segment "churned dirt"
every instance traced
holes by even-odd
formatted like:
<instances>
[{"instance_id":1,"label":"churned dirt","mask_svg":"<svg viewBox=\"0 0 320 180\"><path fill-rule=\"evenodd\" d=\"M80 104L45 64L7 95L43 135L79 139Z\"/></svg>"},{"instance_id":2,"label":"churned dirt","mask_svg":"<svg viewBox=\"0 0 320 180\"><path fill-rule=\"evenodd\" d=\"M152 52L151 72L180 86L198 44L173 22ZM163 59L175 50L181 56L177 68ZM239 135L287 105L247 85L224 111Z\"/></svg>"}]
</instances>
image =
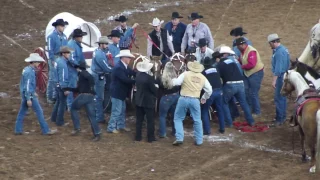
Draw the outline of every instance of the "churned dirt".
<instances>
[{"instance_id":1,"label":"churned dirt","mask_svg":"<svg viewBox=\"0 0 320 180\"><path fill-rule=\"evenodd\" d=\"M280 1L268 0L225 0L163 1L137 0L97 0L93 1L75 0L52 0L48 1L38 0L2 0L0 4L1 8L0 24L0 58L1 62L0 71L0 91L8 94L0 98L0 179L48 179L52 180L63 179L123 179L128 180L157 179L224 179L252 179L296 180L319 179L320 177L309 173L309 164L301 164L299 137L297 130L292 134L292 130L287 125L279 128L273 128L263 133L241 133L233 129L226 129L226 135L221 136L217 134L217 124L213 123L212 128L213 136L207 138L203 146L199 147L194 146L191 134L187 137L183 146L179 147L172 147L173 137L163 139L151 144L144 142L133 142L134 132L115 135L104 133L100 142L94 143L90 142L91 133L87 120L83 118L81 122L84 131L79 137L71 137L72 125L69 113L65 114L66 120L70 122L70 126L58 128L58 134L50 137L40 135L40 129L33 111L25 119L25 131L30 134L22 136L13 136L13 130L16 116L19 110L20 100L18 86L22 69L26 64L24 60L35 47L44 47L45 43L44 31L50 19L59 12L70 12L90 22L95 22L105 36L116 24L112 21L105 20L109 17L128 10L140 9L150 11L134 13L129 16L129 25L138 22L141 28L137 31L141 53L146 53L146 39L142 34L141 29L148 32L153 28L148 23L155 17L169 21L172 11L178 11L185 17L182 21L188 23L187 14L197 11L204 16L203 22L207 23L213 34L216 45L225 44L231 45L232 39L228 34L233 27L241 25L248 33L247 37L253 41L254 47L258 49L265 65L265 75L260 95L261 99L263 117L259 121L270 122L274 116L273 93L270 65L272 52L266 41L267 34L277 33L283 38L282 43L289 48L292 58L298 57L307 43L310 29L320 19L320 0L295 0L284 0ZM41 99L41 103L44 110L45 117L49 119L52 108ZM128 125L134 130L135 120L133 116L128 116ZM191 132L192 126L188 124L186 131ZM295 145L295 152L292 152L292 141ZM12 38L17 44L12 43L8 38ZM57 127L50 123L51 128ZM292 105L294 101L287 102ZM100 126L105 129L105 125Z\"/></svg>"}]
</instances>

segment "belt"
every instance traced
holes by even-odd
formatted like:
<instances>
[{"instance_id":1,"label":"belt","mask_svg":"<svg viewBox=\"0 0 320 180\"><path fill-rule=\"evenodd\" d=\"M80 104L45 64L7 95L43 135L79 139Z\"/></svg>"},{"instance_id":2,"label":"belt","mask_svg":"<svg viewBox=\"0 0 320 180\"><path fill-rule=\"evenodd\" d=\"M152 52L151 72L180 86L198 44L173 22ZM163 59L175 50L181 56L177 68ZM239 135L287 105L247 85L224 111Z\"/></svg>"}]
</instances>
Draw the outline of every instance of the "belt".
<instances>
[{"instance_id":1,"label":"belt","mask_svg":"<svg viewBox=\"0 0 320 180\"><path fill-rule=\"evenodd\" d=\"M243 83L243 80L239 80L241 81L227 81L226 84L232 84Z\"/></svg>"},{"instance_id":2,"label":"belt","mask_svg":"<svg viewBox=\"0 0 320 180\"><path fill-rule=\"evenodd\" d=\"M181 97L190 98L199 99L199 97L195 97L187 96L179 96Z\"/></svg>"},{"instance_id":3,"label":"belt","mask_svg":"<svg viewBox=\"0 0 320 180\"><path fill-rule=\"evenodd\" d=\"M174 95L178 95L177 91L176 93L174 93L163 95L165 96Z\"/></svg>"},{"instance_id":4,"label":"belt","mask_svg":"<svg viewBox=\"0 0 320 180\"><path fill-rule=\"evenodd\" d=\"M89 95L95 95L91 93L79 93L80 96L80 94Z\"/></svg>"}]
</instances>

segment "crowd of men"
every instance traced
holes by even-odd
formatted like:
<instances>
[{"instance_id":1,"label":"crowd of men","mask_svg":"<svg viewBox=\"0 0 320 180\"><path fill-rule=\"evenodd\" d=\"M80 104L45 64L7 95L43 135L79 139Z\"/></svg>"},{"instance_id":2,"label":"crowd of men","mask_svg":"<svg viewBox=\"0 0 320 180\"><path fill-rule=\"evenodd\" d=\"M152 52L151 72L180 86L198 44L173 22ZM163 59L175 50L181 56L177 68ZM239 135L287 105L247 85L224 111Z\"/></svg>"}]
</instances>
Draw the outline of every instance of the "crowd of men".
<instances>
[{"instance_id":1,"label":"crowd of men","mask_svg":"<svg viewBox=\"0 0 320 180\"><path fill-rule=\"evenodd\" d=\"M106 130L114 134L131 131L126 125L126 100L134 84L137 90L135 98L136 112L136 141L142 141L142 122L147 119L147 141L152 142L156 140L155 131L155 104L160 90L162 95L159 105L159 138L167 138L166 118L168 114L172 124L172 133L176 138L173 145L181 145L184 139L183 122L188 110L194 122L195 145L203 144L203 135L209 135L211 131L209 120L209 109L213 104L218 115L220 133L224 133L226 128L232 127L233 121L240 115L236 103L240 104L245 118L250 126L254 126L256 118L261 116L259 93L264 74L264 66L258 50L254 48L251 41L243 35L247 34L240 26L231 30L230 35L234 37L232 48L225 45L214 48L214 42L211 31L207 25L199 21L204 17L195 12L188 16L191 23L187 25L179 21L183 18L178 12L173 12L170 21L162 27L164 22L155 17L150 25L155 29L147 36L147 57L158 58L163 63L163 75L156 79L152 76L152 69L154 64L147 61L139 62L137 66L138 73L127 66L134 57L130 50L134 45L137 49L135 29L140 25L136 23L130 28L126 23L127 17L121 16L117 19L119 26L115 27L108 36L102 36L97 43L98 47L93 54L91 69L91 75L86 69L87 67L81 46L82 38L88 34L80 29L75 29L69 42L63 31L68 23L62 19L58 19L52 25L56 29L48 36L49 68L49 81L47 91L47 102L55 104L50 119L58 126L65 126L64 115L66 110L70 111L74 129L71 134L78 135L81 131L78 111L84 106L94 135L93 141L99 141L101 132L98 123L106 123L105 112L111 113ZM23 134L23 119L29 106L32 107L37 115L43 134L54 134L56 130L50 130L45 120L35 91L36 87L35 70L39 64L45 60L37 54L32 53L25 61L31 64L23 70L20 86L22 100L20 110L17 117L15 131L16 135ZM280 37L276 34L271 34L266 38L273 52L272 59L273 86L275 90L274 97L276 107L275 126L282 125L286 119L286 98L280 95L284 74L289 67L290 57L287 48L280 43ZM196 61L187 63L187 71L178 76L173 65L167 58L178 52L182 54L191 49L196 49L195 53Z\"/></svg>"}]
</instances>

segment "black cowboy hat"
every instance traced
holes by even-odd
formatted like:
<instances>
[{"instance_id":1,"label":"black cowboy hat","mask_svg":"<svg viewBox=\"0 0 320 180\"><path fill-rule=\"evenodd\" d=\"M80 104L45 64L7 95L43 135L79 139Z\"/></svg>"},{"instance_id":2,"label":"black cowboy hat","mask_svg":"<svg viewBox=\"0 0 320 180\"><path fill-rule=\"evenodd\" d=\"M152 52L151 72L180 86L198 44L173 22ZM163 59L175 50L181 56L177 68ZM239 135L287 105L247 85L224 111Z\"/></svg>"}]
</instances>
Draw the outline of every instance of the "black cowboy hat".
<instances>
[{"instance_id":1,"label":"black cowboy hat","mask_svg":"<svg viewBox=\"0 0 320 180\"><path fill-rule=\"evenodd\" d=\"M78 66L77 64L75 67L81 69L82 70L86 70L87 66L85 61L81 61Z\"/></svg>"},{"instance_id":2,"label":"black cowboy hat","mask_svg":"<svg viewBox=\"0 0 320 180\"><path fill-rule=\"evenodd\" d=\"M119 37L119 38L124 35L119 31L117 30L113 30L110 32L112 33L107 36L110 37Z\"/></svg>"},{"instance_id":3,"label":"black cowboy hat","mask_svg":"<svg viewBox=\"0 0 320 180\"><path fill-rule=\"evenodd\" d=\"M87 32L84 32L80 29L75 29L73 32L73 37L82 37L87 35Z\"/></svg>"},{"instance_id":4,"label":"black cowboy hat","mask_svg":"<svg viewBox=\"0 0 320 180\"><path fill-rule=\"evenodd\" d=\"M235 43L237 46L240 45L247 43L245 39L246 38L241 37L235 40L237 41Z\"/></svg>"},{"instance_id":5,"label":"black cowboy hat","mask_svg":"<svg viewBox=\"0 0 320 180\"><path fill-rule=\"evenodd\" d=\"M172 19L180 18L184 18L181 16L179 16L181 15L177 12L173 12L172 15Z\"/></svg>"},{"instance_id":6,"label":"black cowboy hat","mask_svg":"<svg viewBox=\"0 0 320 180\"><path fill-rule=\"evenodd\" d=\"M193 12L193 14L192 12L190 16L187 17L192 20L203 18L203 16L198 14L197 12Z\"/></svg>"},{"instance_id":7,"label":"black cowboy hat","mask_svg":"<svg viewBox=\"0 0 320 180\"><path fill-rule=\"evenodd\" d=\"M201 38L200 40L199 38L198 45L199 47L203 47L207 45L207 40L205 38Z\"/></svg>"},{"instance_id":8,"label":"black cowboy hat","mask_svg":"<svg viewBox=\"0 0 320 180\"><path fill-rule=\"evenodd\" d=\"M221 57L221 53L220 55L219 51L215 51L212 55L213 60L214 59L219 58Z\"/></svg>"},{"instance_id":9,"label":"black cowboy hat","mask_svg":"<svg viewBox=\"0 0 320 180\"><path fill-rule=\"evenodd\" d=\"M243 36L243 35L248 33L244 32L243 33L243 28L241 27L237 27L235 28L230 31L230 35L233 36Z\"/></svg>"},{"instance_id":10,"label":"black cowboy hat","mask_svg":"<svg viewBox=\"0 0 320 180\"><path fill-rule=\"evenodd\" d=\"M212 61L214 60L208 57L204 57L206 58L203 60L203 66L206 67L211 67L212 66L214 62Z\"/></svg>"},{"instance_id":11,"label":"black cowboy hat","mask_svg":"<svg viewBox=\"0 0 320 180\"><path fill-rule=\"evenodd\" d=\"M129 19L124 16L122 14L119 18L115 19L115 21L121 22L125 22Z\"/></svg>"},{"instance_id":12,"label":"black cowboy hat","mask_svg":"<svg viewBox=\"0 0 320 180\"><path fill-rule=\"evenodd\" d=\"M56 27L57 26L64 26L70 24L68 22L63 20L64 19L57 19L56 21L52 23L52 26Z\"/></svg>"}]
</instances>

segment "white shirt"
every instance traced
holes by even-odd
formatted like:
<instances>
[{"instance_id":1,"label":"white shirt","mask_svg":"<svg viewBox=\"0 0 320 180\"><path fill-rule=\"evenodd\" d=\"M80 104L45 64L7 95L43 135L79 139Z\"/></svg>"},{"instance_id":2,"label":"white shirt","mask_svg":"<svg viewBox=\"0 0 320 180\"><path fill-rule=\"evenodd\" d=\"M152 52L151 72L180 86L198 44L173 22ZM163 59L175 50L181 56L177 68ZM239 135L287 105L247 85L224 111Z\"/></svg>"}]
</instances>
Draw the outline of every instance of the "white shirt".
<instances>
[{"instance_id":1,"label":"white shirt","mask_svg":"<svg viewBox=\"0 0 320 180\"><path fill-rule=\"evenodd\" d=\"M121 59L121 61L127 70L127 66L129 65L125 64Z\"/></svg>"},{"instance_id":2,"label":"white shirt","mask_svg":"<svg viewBox=\"0 0 320 180\"><path fill-rule=\"evenodd\" d=\"M199 63L203 64L203 61L205 58L206 57L212 58L212 54L215 52L213 50L207 47L206 48L205 53L202 53L200 47L198 47L197 49L196 47L196 51L195 55L196 59Z\"/></svg>"}]
</instances>

